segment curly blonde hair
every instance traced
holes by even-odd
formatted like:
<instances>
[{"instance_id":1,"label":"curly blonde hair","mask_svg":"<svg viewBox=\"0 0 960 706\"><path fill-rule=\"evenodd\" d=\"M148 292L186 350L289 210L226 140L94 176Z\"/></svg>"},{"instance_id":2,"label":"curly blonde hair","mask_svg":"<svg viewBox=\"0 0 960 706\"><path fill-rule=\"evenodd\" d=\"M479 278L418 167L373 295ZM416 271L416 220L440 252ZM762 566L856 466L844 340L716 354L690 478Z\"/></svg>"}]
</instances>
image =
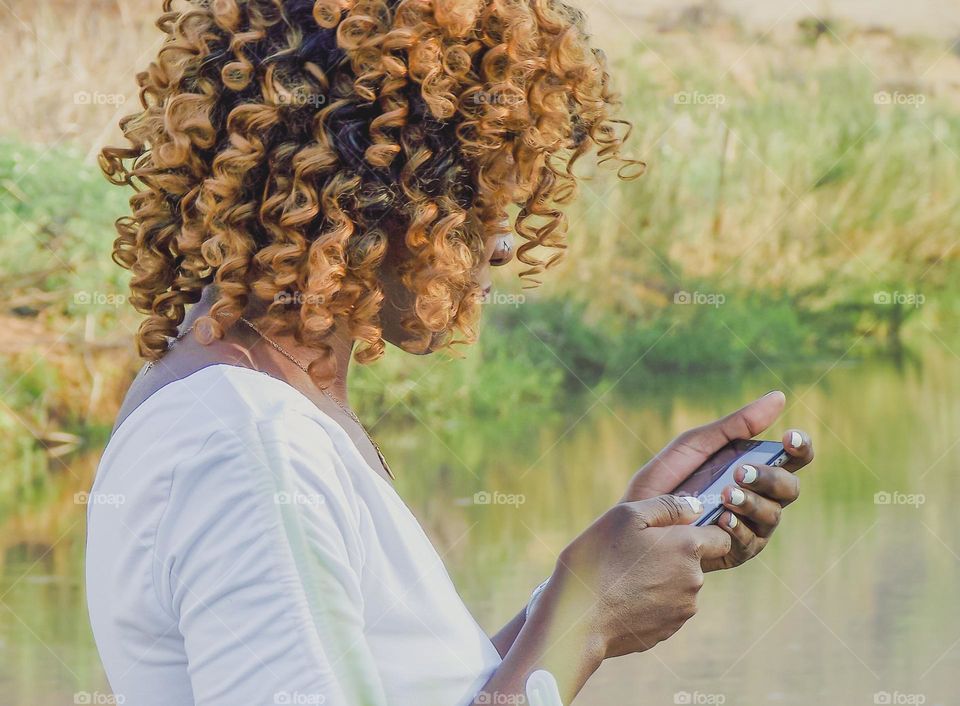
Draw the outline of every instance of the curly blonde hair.
<instances>
[{"instance_id":1,"label":"curly blonde hair","mask_svg":"<svg viewBox=\"0 0 960 706\"><path fill-rule=\"evenodd\" d=\"M640 173L643 164L619 156L630 124L610 117L618 101L610 89L603 54L590 46L582 12L555 0L190 0L178 4L165 0L158 26L167 36L156 60L137 76L142 109L119 122L129 146L104 148L99 161L112 183L133 186L132 215L117 219L113 259L131 272L131 303L145 316L136 338L141 356L158 360L206 285L216 284L217 296L210 313L211 335L219 336L237 321L253 297L270 303L263 319L272 330L288 333L319 352L309 371L319 380L332 374L332 354L324 339L341 323L357 344L354 359L363 364L382 357L385 346L379 319L384 296L378 273L391 239L402 237L409 256L400 279L415 297L412 310L402 321L412 351L423 350L439 336L444 344L475 341L480 302L475 276L488 238L502 232L508 207L520 207L513 226L524 241L516 253L532 283L562 255L566 225L561 206L575 195L574 161L594 148L601 162L614 160L623 179ZM533 252L539 245L558 250L543 260Z\"/></svg>"}]
</instances>

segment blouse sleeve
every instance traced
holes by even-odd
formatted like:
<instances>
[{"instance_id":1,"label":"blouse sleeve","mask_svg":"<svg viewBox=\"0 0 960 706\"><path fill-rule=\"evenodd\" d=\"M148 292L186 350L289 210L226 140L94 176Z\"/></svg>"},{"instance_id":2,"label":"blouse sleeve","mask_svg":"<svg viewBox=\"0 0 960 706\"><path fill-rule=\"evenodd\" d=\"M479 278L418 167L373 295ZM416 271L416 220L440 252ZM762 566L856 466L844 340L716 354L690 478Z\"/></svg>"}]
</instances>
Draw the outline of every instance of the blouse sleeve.
<instances>
[{"instance_id":1,"label":"blouse sleeve","mask_svg":"<svg viewBox=\"0 0 960 706\"><path fill-rule=\"evenodd\" d=\"M314 424L306 435L293 424L272 419L213 433L189 468L178 468L171 485L168 503L157 532L154 582L160 603L180 627L196 706L235 706L239 704L323 704L327 706L379 706L386 703L380 679L365 639L360 574L363 561L355 499L329 438Z\"/></svg>"}]
</instances>

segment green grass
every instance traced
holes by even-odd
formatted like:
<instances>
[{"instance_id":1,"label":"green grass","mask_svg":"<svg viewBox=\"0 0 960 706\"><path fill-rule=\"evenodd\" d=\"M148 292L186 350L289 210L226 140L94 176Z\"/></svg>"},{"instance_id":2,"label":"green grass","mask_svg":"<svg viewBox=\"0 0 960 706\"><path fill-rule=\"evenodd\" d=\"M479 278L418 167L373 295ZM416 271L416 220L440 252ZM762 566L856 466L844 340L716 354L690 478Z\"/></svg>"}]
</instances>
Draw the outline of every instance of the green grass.
<instances>
[{"instance_id":1,"label":"green grass","mask_svg":"<svg viewBox=\"0 0 960 706\"><path fill-rule=\"evenodd\" d=\"M758 45L739 71L720 74L710 59L711 43L658 37L615 70L624 93L624 113L635 123L634 153L649 162L649 173L637 181L619 184L608 174L590 173L570 214L570 249L543 287L514 304L488 304L482 341L461 360L435 357L417 360L393 350L378 365L354 371L355 399L366 418L420 419L442 434L459 434L472 419L491 420L501 435L509 435L512 421L561 413L565 395L618 384L643 385L837 358L897 347L913 326L935 329L956 316L956 234L960 229L960 156L960 109L946 97L926 96L923 105L880 105L875 99L885 80L848 52L796 37L794 45ZM0 314L38 334L36 351L43 354L58 337L70 345L37 365L37 355L2 353L4 400L20 419L0 407L0 458L15 459L15 485L29 489L43 473L36 446L20 420L41 431L72 430L97 443L109 428L125 376L136 367L130 343L138 318L124 302L127 275L110 261L114 218L126 212L127 193L107 184L95 167L61 145L48 149L0 139ZM876 303L882 294L923 296L924 305ZM650 59L653 50L673 58L670 71ZM521 293L515 280L498 282L502 293ZM82 342L116 344L92 355ZM105 383L100 397L89 394L93 377ZM679 92L708 102L676 102Z\"/></svg>"},{"instance_id":2,"label":"green grass","mask_svg":"<svg viewBox=\"0 0 960 706\"><path fill-rule=\"evenodd\" d=\"M53 318L61 316L76 318L92 314L106 322L114 319L120 308L113 301L126 293L126 274L111 261L110 254L114 236L113 220L125 212L128 195L109 185L95 167L83 161L79 154L60 146L48 150L0 140L0 226L4 235L0 242L0 280L3 284L4 304L12 304L28 316L34 313Z\"/></svg>"}]
</instances>

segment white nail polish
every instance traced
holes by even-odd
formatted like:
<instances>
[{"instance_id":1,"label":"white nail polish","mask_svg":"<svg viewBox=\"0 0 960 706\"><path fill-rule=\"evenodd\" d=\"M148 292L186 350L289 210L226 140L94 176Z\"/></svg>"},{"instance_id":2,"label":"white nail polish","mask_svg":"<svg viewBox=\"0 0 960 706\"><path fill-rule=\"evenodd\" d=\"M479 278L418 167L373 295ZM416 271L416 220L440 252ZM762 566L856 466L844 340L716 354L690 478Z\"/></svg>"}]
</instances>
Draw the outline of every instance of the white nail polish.
<instances>
[{"instance_id":1,"label":"white nail polish","mask_svg":"<svg viewBox=\"0 0 960 706\"><path fill-rule=\"evenodd\" d=\"M803 445L803 438L801 434L794 430L791 434L791 446L796 449L800 449Z\"/></svg>"},{"instance_id":2,"label":"white nail polish","mask_svg":"<svg viewBox=\"0 0 960 706\"><path fill-rule=\"evenodd\" d=\"M730 501L732 505L738 506L743 504L746 497L744 492L738 488L732 488L730 495Z\"/></svg>"},{"instance_id":3,"label":"white nail polish","mask_svg":"<svg viewBox=\"0 0 960 706\"><path fill-rule=\"evenodd\" d=\"M681 496L682 499L688 503L694 513L699 514L702 512L703 506L701 501L697 497L691 496Z\"/></svg>"},{"instance_id":4,"label":"white nail polish","mask_svg":"<svg viewBox=\"0 0 960 706\"><path fill-rule=\"evenodd\" d=\"M746 484L751 484L757 479L758 473L757 469L754 466L746 464L742 466L744 473L743 480L742 482Z\"/></svg>"},{"instance_id":5,"label":"white nail polish","mask_svg":"<svg viewBox=\"0 0 960 706\"><path fill-rule=\"evenodd\" d=\"M736 528L739 523L737 516L731 513L728 520L728 527L732 529Z\"/></svg>"}]
</instances>

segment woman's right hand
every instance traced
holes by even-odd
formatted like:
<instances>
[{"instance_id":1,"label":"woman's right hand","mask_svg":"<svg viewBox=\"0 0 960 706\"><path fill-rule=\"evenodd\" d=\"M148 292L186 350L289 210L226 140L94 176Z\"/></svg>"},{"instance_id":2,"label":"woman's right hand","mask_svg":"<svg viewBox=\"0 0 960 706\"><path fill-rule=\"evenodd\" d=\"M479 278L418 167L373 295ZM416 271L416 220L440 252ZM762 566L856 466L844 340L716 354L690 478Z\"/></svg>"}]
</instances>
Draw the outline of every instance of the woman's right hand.
<instances>
[{"instance_id":1,"label":"woman's right hand","mask_svg":"<svg viewBox=\"0 0 960 706\"><path fill-rule=\"evenodd\" d=\"M561 703L569 703L605 659L648 649L672 635L696 612L696 598L704 579L700 560L724 556L730 551L731 536L715 525L701 528L689 526L700 513L685 498L663 495L647 499L619 503L602 515L561 553L554 572L528 608L524 622L500 665L475 698L474 706L508 698L525 699L527 679L532 672L545 669L556 679Z\"/></svg>"},{"instance_id":2,"label":"woman's right hand","mask_svg":"<svg viewBox=\"0 0 960 706\"><path fill-rule=\"evenodd\" d=\"M731 537L717 526L695 527L690 525L702 512L697 501L670 495L663 495L646 500L620 503L601 516L561 553L554 573L541 595L554 592L550 599L581 627L586 623L588 637L601 659L647 650L674 634L696 611L697 595L703 583L701 560L725 556L730 551Z\"/></svg>"}]
</instances>

